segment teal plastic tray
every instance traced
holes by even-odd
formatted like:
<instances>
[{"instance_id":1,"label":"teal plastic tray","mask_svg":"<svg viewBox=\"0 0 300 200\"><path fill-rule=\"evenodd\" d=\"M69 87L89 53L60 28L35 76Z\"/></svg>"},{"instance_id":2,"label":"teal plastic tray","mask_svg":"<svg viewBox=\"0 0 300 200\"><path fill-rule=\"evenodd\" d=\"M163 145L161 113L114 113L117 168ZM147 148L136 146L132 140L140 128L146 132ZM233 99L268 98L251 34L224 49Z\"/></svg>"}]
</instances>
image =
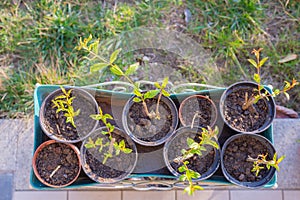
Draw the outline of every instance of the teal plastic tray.
<instances>
[{"instance_id":1,"label":"teal plastic tray","mask_svg":"<svg viewBox=\"0 0 300 200\"><path fill-rule=\"evenodd\" d=\"M147 156L139 156L136 168L131 175L127 179L115 184L100 184L93 181L86 176L82 170L78 179L71 185L60 189L76 189L88 187L89 188L117 188L121 189L126 188L133 188L139 190L149 190L153 189L160 190L168 190L174 188L183 188L185 185L169 172L164 163L162 151L163 145L155 147L145 147L137 145L138 152L147 152ZM121 119L123 107L132 94L131 93L117 92L108 90L89 88L84 88L93 95L95 95L96 100L104 111L113 114L117 126L122 128ZM39 112L42 102L49 93L59 88L59 85L37 85L34 94L34 152L40 144L49 139L42 131L39 122ZM178 108L180 103L180 102L188 96L195 94L209 95L218 108L220 97L225 89L213 89L211 90L204 90L193 92L174 94L170 95ZM216 173L211 178L197 183L203 187L215 188L235 186L227 181L223 175L220 166ZM231 131L223 123L219 113L216 125L222 130L219 138L219 142L222 148L222 146L226 139L236 133ZM30 183L33 188L40 190L52 190L54 189L44 185L37 179L32 170L31 169L30 179ZM272 142L274 144L272 124L268 129L261 134ZM277 177L277 173L268 184L263 187L267 188L276 187ZM80 148L81 143L75 144Z\"/></svg>"}]
</instances>

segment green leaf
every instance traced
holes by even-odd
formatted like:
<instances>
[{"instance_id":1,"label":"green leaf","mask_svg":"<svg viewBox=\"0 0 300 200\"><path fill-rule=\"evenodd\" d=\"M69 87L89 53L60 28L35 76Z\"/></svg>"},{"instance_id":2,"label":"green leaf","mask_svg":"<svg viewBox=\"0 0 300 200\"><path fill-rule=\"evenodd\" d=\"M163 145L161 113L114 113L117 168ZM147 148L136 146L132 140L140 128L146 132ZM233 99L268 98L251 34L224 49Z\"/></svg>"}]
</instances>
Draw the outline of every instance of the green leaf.
<instances>
[{"instance_id":1,"label":"green leaf","mask_svg":"<svg viewBox=\"0 0 300 200\"><path fill-rule=\"evenodd\" d=\"M159 83L158 82L154 82L154 86L158 89L161 89L161 87Z\"/></svg>"},{"instance_id":2,"label":"green leaf","mask_svg":"<svg viewBox=\"0 0 300 200\"><path fill-rule=\"evenodd\" d=\"M99 146L102 145L103 141L103 138L97 138L96 142L95 140L95 145Z\"/></svg>"},{"instance_id":3,"label":"green leaf","mask_svg":"<svg viewBox=\"0 0 300 200\"><path fill-rule=\"evenodd\" d=\"M248 63L249 61L256 69L258 67L256 62L252 59L248 59Z\"/></svg>"},{"instance_id":4,"label":"green leaf","mask_svg":"<svg viewBox=\"0 0 300 200\"><path fill-rule=\"evenodd\" d=\"M97 114L91 114L90 117L95 120L100 120L101 118L101 116Z\"/></svg>"},{"instance_id":5,"label":"green leaf","mask_svg":"<svg viewBox=\"0 0 300 200\"><path fill-rule=\"evenodd\" d=\"M125 74L123 72L118 66L114 65L110 68L110 71L114 74L119 76L123 76Z\"/></svg>"},{"instance_id":6,"label":"green leaf","mask_svg":"<svg viewBox=\"0 0 300 200\"><path fill-rule=\"evenodd\" d=\"M113 119L113 117L109 114L105 114L103 117L103 118L108 119Z\"/></svg>"},{"instance_id":7,"label":"green leaf","mask_svg":"<svg viewBox=\"0 0 300 200\"><path fill-rule=\"evenodd\" d=\"M147 92L144 94L144 99L151 99L155 97L159 92L159 90L151 90Z\"/></svg>"},{"instance_id":8,"label":"green leaf","mask_svg":"<svg viewBox=\"0 0 300 200\"><path fill-rule=\"evenodd\" d=\"M195 141L192 139L188 137L187 140L187 145L190 147Z\"/></svg>"},{"instance_id":9,"label":"green leaf","mask_svg":"<svg viewBox=\"0 0 300 200\"><path fill-rule=\"evenodd\" d=\"M84 146L88 149L93 148L95 148L95 145L90 143L86 143Z\"/></svg>"},{"instance_id":10,"label":"green leaf","mask_svg":"<svg viewBox=\"0 0 300 200\"><path fill-rule=\"evenodd\" d=\"M110 62L111 64L114 63L117 58L119 53L120 53L121 49L119 49L115 50L111 55L110 58Z\"/></svg>"},{"instance_id":11,"label":"green leaf","mask_svg":"<svg viewBox=\"0 0 300 200\"><path fill-rule=\"evenodd\" d=\"M164 96L169 97L170 96L170 92L169 94L166 90L162 90L163 97Z\"/></svg>"},{"instance_id":12,"label":"green leaf","mask_svg":"<svg viewBox=\"0 0 300 200\"><path fill-rule=\"evenodd\" d=\"M133 101L137 103L141 102L142 100L140 98L136 97L132 99L134 100Z\"/></svg>"},{"instance_id":13,"label":"green leaf","mask_svg":"<svg viewBox=\"0 0 300 200\"><path fill-rule=\"evenodd\" d=\"M260 83L261 81L260 75L256 73L255 73L253 77L253 78L256 83Z\"/></svg>"},{"instance_id":14,"label":"green leaf","mask_svg":"<svg viewBox=\"0 0 300 200\"><path fill-rule=\"evenodd\" d=\"M95 64L90 67L90 72L93 72L91 73L96 72L100 70L101 70L109 65L110 64L104 63L97 63Z\"/></svg>"},{"instance_id":15,"label":"green leaf","mask_svg":"<svg viewBox=\"0 0 300 200\"><path fill-rule=\"evenodd\" d=\"M135 63L131 65L130 65L128 69L125 71L125 75L130 75L136 72L139 66L139 63Z\"/></svg>"},{"instance_id":16,"label":"green leaf","mask_svg":"<svg viewBox=\"0 0 300 200\"><path fill-rule=\"evenodd\" d=\"M283 155L285 156L282 156L278 159L277 164L278 164L287 156Z\"/></svg>"},{"instance_id":17,"label":"green leaf","mask_svg":"<svg viewBox=\"0 0 300 200\"><path fill-rule=\"evenodd\" d=\"M168 77L165 77L162 83L161 87L164 88L167 86L168 82Z\"/></svg>"},{"instance_id":18,"label":"green leaf","mask_svg":"<svg viewBox=\"0 0 300 200\"><path fill-rule=\"evenodd\" d=\"M137 89L134 89L133 93L138 97L142 97L142 93Z\"/></svg>"},{"instance_id":19,"label":"green leaf","mask_svg":"<svg viewBox=\"0 0 300 200\"><path fill-rule=\"evenodd\" d=\"M128 148L124 148L122 151L126 154L128 154L132 152L132 149Z\"/></svg>"},{"instance_id":20,"label":"green leaf","mask_svg":"<svg viewBox=\"0 0 300 200\"><path fill-rule=\"evenodd\" d=\"M180 175L179 179L180 181L184 181L187 180L187 179L185 174L181 175Z\"/></svg>"},{"instance_id":21,"label":"green leaf","mask_svg":"<svg viewBox=\"0 0 300 200\"><path fill-rule=\"evenodd\" d=\"M264 65L264 64L268 59L268 57L266 57L262 59L259 63L258 67L260 67Z\"/></svg>"}]
</instances>

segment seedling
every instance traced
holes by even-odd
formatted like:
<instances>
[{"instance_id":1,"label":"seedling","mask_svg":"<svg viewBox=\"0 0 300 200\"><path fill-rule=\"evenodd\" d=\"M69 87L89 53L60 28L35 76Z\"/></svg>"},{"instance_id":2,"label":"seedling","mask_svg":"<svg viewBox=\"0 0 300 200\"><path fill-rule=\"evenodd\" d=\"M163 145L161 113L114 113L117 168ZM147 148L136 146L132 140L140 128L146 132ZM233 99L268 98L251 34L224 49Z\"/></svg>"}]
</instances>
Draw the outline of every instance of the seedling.
<instances>
[{"instance_id":1,"label":"seedling","mask_svg":"<svg viewBox=\"0 0 300 200\"><path fill-rule=\"evenodd\" d=\"M196 185L193 183L193 179L197 179L201 177L199 173L192 170L188 168L188 166L189 162L187 160L195 155L202 156L202 153L207 150L205 146L206 145L212 146L213 147L219 150L219 146L217 142L216 143L218 133L219 133L218 127L215 127L215 130L208 126L207 130L206 128L202 128L202 134L203 135L199 136L200 142L197 142L191 138L187 138L187 141L188 149L182 149L181 151L182 155L178 157L176 157L173 161L176 163L182 163L182 164L178 169L179 173L183 173L179 178L180 181L188 181L188 185L184 190L185 193L186 191L189 195L193 195L196 189L197 190L202 190L204 189L200 186Z\"/></svg>"},{"instance_id":2,"label":"seedling","mask_svg":"<svg viewBox=\"0 0 300 200\"><path fill-rule=\"evenodd\" d=\"M106 128L106 130L102 131L103 136L104 135L108 135L110 142L108 142L104 143L103 138L96 138L94 142L91 137L89 137L88 142L84 145L87 149L96 148L97 148L100 153L102 152L104 147L108 147L108 149L104 154L104 158L102 162L104 164L105 164L108 158L112 158L114 155L117 156L122 152L126 154L132 153L132 149L128 148L126 148L125 142L126 141L122 140L118 143L114 137L112 135L113 131L114 133L115 128L112 124L107 121L109 120L113 120L113 117L109 114L103 114L103 110L99 107L99 114L94 114L89 116L95 120L101 120L104 124Z\"/></svg>"},{"instance_id":3,"label":"seedling","mask_svg":"<svg viewBox=\"0 0 300 200\"><path fill-rule=\"evenodd\" d=\"M263 48L261 48L257 50L255 49L251 52L255 55L256 59L257 60L249 59L247 60L255 67L257 71L254 75L253 77L254 81L258 84L258 88L254 90L257 91L257 94L253 96L249 97L248 98L248 93L245 94L245 101L242 106L242 109L245 110L249 108L251 105L251 107L261 99L262 99L266 98L268 101L268 97L272 96L275 97L282 93L285 94L288 99L289 99L289 95L287 92L300 83L297 82L297 80L293 79L292 82L284 81L285 83L283 89L277 89L273 90L270 95L265 89L265 93L261 91L265 88L264 87L261 83L261 78L260 74L261 68L268 59L268 57L266 57L260 60L260 53L262 49Z\"/></svg>"},{"instance_id":4,"label":"seedling","mask_svg":"<svg viewBox=\"0 0 300 200\"><path fill-rule=\"evenodd\" d=\"M95 72L109 66L112 73L118 76L122 76L130 83L134 86L134 94L137 96L132 100L137 103L142 102L143 107L146 114L150 119L154 118L160 120L159 105L162 96L171 96L165 89L168 83L168 77L164 78L161 85L155 81L154 85L156 89L145 92L141 92L138 84L132 80L129 76L135 73L139 66L139 63L135 63L129 66L127 70L123 71L115 62L121 50L121 48L113 52L110 57L109 61L104 58L98 54L98 46L99 42L98 40L90 44L87 44L92 40L92 36L90 34L89 38L83 40L85 41L80 40L80 44L77 48L78 50L83 49L90 53L92 56L92 60L99 60L101 61L91 66L90 71ZM149 111L146 103L146 99L151 99L157 96L158 95L157 103L155 111Z\"/></svg>"},{"instance_id":5,"label":"seedling","mask_svg":"<svg viewBox=\"0 0 300 200\"><path fill-rule=\"evenodd\" d=\"M74 122L74 117L79 115L80 113L80 109L79 109L76 111L74 111L74 109L72 105L73 101L75 98L76 97L71 97L71 92L72 94L73 89L66 91L64 87L61 86L61 90L63 93L63 95L58 96L53 99L52 101L53 105L54 103L53 108L57 108L56 111L56 113L60 112L64 112L64 116L66 117L66 123L70 122L73 126L75 129L76 127L76 126Z\"/></svg>"},{"instance_id":6,"label":"seedling","mask_svg":"<svg viewBox=\"0 0 300 200\"><path fill-rule=\"evenodd\" d=\"M253 162L253 167L251 171L254 172L255 172L256 176L258 176L260 171L266 167L269 171L270 167L274 167L277 171L279 171L279 167L278 165L285 157L286 156L281 156L277 161L277 153L275 153L272 160L267 160L267 155L269 154L265 153L267 154L260 154L256 157L258 158L253 158L248 155L247 161L252 162Z\"/></svg>"}]
</instances>

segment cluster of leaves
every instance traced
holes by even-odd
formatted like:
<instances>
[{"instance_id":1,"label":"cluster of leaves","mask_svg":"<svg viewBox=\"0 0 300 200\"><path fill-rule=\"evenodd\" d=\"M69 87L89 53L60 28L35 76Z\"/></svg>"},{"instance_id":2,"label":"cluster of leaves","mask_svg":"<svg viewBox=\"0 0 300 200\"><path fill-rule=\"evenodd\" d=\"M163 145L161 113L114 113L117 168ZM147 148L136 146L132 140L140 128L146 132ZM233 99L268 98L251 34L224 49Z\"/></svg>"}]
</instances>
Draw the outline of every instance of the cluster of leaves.
<instances>
[{"instance_id":1,"label":"cluster of leaves","mask_svg":"<svg viewBox=\"0 0 300 200\"><path fill-rule=\"evenodd\" d=\"M104 135L108 135L109 141L109 142L104 143L104 139L100 137L96 138L94 142L91 137L89 137L88 142L84 145L87 149L94 148L98 148L98 152L100 152L101 153L104 147L108 147L108 149L104 154L104 158L102 162L104 164L105 164L108 158L112 158L114 156L114 152L115 152L115 156L117 156L122 152L126 154L132 153L132 149L128 148L126 148L125 142L126 141L122 140L118 143L114 137L112 135L113 131L114 133L115 128L112 124L108 122L108 120L112 120L114 118L109 114L103 114L103 110L99 107L99 114L94 114L89 117L93 118L95 120L101 120L104 124L107 130L103 130L102 133Z\"/></svg>"},{"instance_id":2,"label":"cluster of leaves","mask_svg":"<svg viewBox=\"0 0 300 200\"><path fill-rule=\"evenodd\" d=\"M74 117L79 115L80 114L80 110L79 108L76 112L74 109L72 105L74 99L75 99L74 95L72 98L71 95L73 89L69 89L67 92L65 88L61 86L61 90L63 93L63 94L56 97L52 100L53 106L53 108L56 108L56 113L60 112L64 112L64 116L66 117L66 123L70 122L73 126L75 129L76 127L74 120Z\"/></svg>"},{"instance_id":3,"label":"cluster of leaves","mask_svg":"<svg viewBox=\"0 0 300 200\"><path fill-rule=\"evenodd\" d=\"M275 153L272 160L267 160L267 155L269 154L265 153L267 154L260 154L256 157L258 158L253 158L248 155L247 161L253 162L253 167L251 171L254 172L255 172L256 176L258 176L260 171L266 167L269 171L270 167L274 167L278 172L279 170L279 166L278 166L281 161L285 158L285 156L281 156L278 160L277 157L277 153Z\"/></svg>"},{"instance_id":4,"label":"cluster of leaves","mask_svg":"<svg viewBox=\"0 0 300 200\"><path fill-rule=\"evenodd\" d=\"M257 91L257 94L249 98L248 99L248 94L246 94L245 101L243 105L243 109L245 110L250 106L256 103L261 99L266 98L267 100L269 96L271 96L275 97L282 93L285 94L288 99L289 99L289 95L290 94L286 93L300 83L296 81L298 80L293 79L292 82L285 81L285 85L284 85L283 89L272 89L272 91L270 95L266 89L265 92L261 92L264 88L264 87L261 83L261 78L260 74L261 68L268 59L268 57L266 57L260 60L260 53L262 49L263 48L261 48L257 50L255 49L251 52L255 55L256 59L257 60L249 59L247 60L255 67L257 71L254 75L253 77L254 81L258 84L258 88L254 90Z\"/></svg>"},{"instance_id":5,"label":"cluster of leaves","mask_svg":"<svg viewBox=\"0 0 300 200\"><path fill-rule=\"evenodd\" d=\"M187 138L187 141L188 149L183 149L181 150L182 156L180 156L174 159L174 162L178 163L182 163L182 164L178 169L178 171L183 174L179 177L180 182L181 181L188 181L189 185L183 191L187 193L192 196L196 189L197 190L201 190L204 189L200 186L193 183L193 179L197 179L201 177L199 173L192 170L188 168L188 166L189 162L187 160L195 155L202 156L202 152L206 151L207 150L205 146L206 145L212 146L213 147L219 150L219 146L217 142L216 143L218 133L219 133L218 127L215 127L215 130L208 126L207 130L206 128L202 128L202 133L200 137L199 136L200 142L197 142L191 138Z\"/></svg>"},{"instance_id":6,"label":"cluster of leaves","mask_svg":"<svg viewBox=\"0 0 300 200\"><path fill-rule=\"evenodd\" d=\"M150 90L146 92L141 92L140 88L138 83L134 82L129 76L135 73L139 67L139 63L135 63L131 65L125 70L123 71L115 62L118 56L122 49L117 49L110 55L110 59L108 60L104 58L98 54L98 50L99 40L92 42L91 43L92 37L91 35L83 40L80 37L80 42L77 50L83 49L91 54L92 58L89 60L96 60L101 61L94 64L90 67L90 72L96 72L103 69L103 68L110 67L110 71L115 75L124 77L126 80L134 86L134 94L137 96L132 100L137 103L142 102L145 112L149 118L153 118L160 119L159 108L159 103L161 99L162 95L165 96L170 96L170 94L165 90L167 86L168 82L168 77L164 78L161 84L155 81L154 86L157 88L154 90ZM158 95L156 110L154 111L149 111L146 103L146 99L151 99L157 96Z\"/></svg>"}]
</instances>

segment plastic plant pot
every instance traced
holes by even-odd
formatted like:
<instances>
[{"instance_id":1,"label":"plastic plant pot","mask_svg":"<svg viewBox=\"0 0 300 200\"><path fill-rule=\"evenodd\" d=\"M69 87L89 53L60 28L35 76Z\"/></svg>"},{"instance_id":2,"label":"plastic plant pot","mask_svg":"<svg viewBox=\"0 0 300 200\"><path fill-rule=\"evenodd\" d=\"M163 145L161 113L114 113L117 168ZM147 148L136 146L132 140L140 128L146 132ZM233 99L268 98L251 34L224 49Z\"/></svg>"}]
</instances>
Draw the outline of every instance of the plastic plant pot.
<instances>
[{"instance_id":1,"label":"plastic plant pot","mask_svg":"<svg viewBox=\"0 0 300 200\"><path fill-rule=\"evenodd\" d=\"M138 156L137 149L135 144L127 134L118 128L115 127L111 137L116 138L116 142L120 143L121 140L124 140L126 144L126 148L131 148L132 152L128 154L122 152L118 155L115 154L116 150L113 148L112 156L105 161L105 156L112 147L110 144L110 140L108 135L103 134L103 131L107 131L106 127L101 127L101 128L94 130L88 138L83 141L81 148L81 160L84 171L89 178L96 182L103 184L108 184L115 183L121 181L125 179L131 174L134 169L136 165ZM87 148L86 145L90 140L95 141L95 148ZM96 142L99 138L104 146L102 148L99 142Z\"/></svg>"},{"instance_id":2,"label":"plastic plant pot","mask_svg":"<svg viewBox=\"0 0 300 200\"><path fill-rule=\"evenodd\" d=\"M264 131L269 128L272 123L275 116L276 109L275 106L275 102L272 96L269 96L266 98L261 99L256 103L244 110L242 106L248 95L248 100L253 93L254 96L259 85L253 82L239 82L230 86L225 90L220 99L220 110L221 116L226 125L236 132L251 133L260 133ZM263 88L260 93L265 93L270 94L267 89Z\"/></svg>"},{"instance_id":3,"label":"plastic plant pot","mask_svg":"<svg viewBox=\"0 0 300 200\"><path fill-rule=\"evenodd\" d=\"M40 145L36 150L33 157L32 164L34 173L40 182L47 186L54 188L60 188L65 187L70 185L76 181L80 173L81 166L80 161L80 153L77 147L72 144L65 143L61 143L54 140L48 140ZM69 169L71 165L75 169ZM70 176L71 180L67 180Z\"/></svg>"},{"instance_id":4,"label":"plastic plant pot","mask_svg":"<svg viewBox=\"0 0 300 200\"><path fill-rule=\"evenodd\" d=\"M217 117L217 109L215 104L209 97L201 95L192 95L183 100L180 105L179 110L179 117L180 121L183 126L191 126L192 123L196 126L205 127L209 126L212 127L216 123Z\"/></svg>"},{"instance_id":5,"label":"plastic plant pot","mask_svg":"<svg viewBox=\"0 0 300 200\"><path fill-rule=\"evenodd\" d=\"M157 146L163 143L173 134L177 127L178 123L178 112L176 107L174 103L171 98L163 96L161 98L159 106L159 111L161 116L159 120L155 118L151 119L145 114L144 109L141 102L137 103L133 101L134 96L128 100L123 110L122 121L125 132L137 143L146 146ZM149 112L156 110L157 96L152 99L152 103L147 103L148 108Z\"/></svg>"},{"instance_id":6,"label":"plastic plant pot","mask_svg":"<svg viewBox=\"0 0 300 200\"><path fill-rule=\"evenodd\" d=\"M95 130L98 124L98 121L94 120L89 116L92 114L98 114L98 105L94 97L89 93L83 89L67 87L65 91L73 90L71 94L74 98L72 104L74 111L80 110L79 115L74 117L74 123L76 127L74 127L71 123L66 121L66 117L64 111L57 112L57 108L54 107L52 100L58 96L63 94L61 89L58 89L52 92L46 97L41 106L39 114L39 120L41 128L46 135L52 139L62 142L72 143L76 143L83 140L94 130Z\"/></svg>"},{"instance_id":7,"label":"plastic plant pot","mask_svg":"<svg viewBox=\"0 0 300 200\"><path fill-rule=\"evenodd\" d=\"M255 176L255 172L250 172L253 166L253 162L247 161L247 157L250 156L255 159L259 153L268 154L268 159L272 159L275 152L275 148L269 140L264 137L257 134L247 134L243 133L234 135L227 139L222 148L221 155L221 165L223 173L225 177L228 181L232 183L243 187L252 188L257 188L262 187L270 182L275 174L275 168L271 167L268 171L265 167L259 174L259 176Z\"/></svg>"},{"instance_id":8,"label":"plastic plant pot","mask_svg":"<svg viewBox=\"0 0 300 200\"><path fill-rule=\"evenodd\" d=\"M182 174L178 172L179 165L174 163L174 159L182 155L181 150L184 149L188 149L187 140L188 137L194 139L201 135L202 129L203 128L197 127L192 128L188 127L181 127L168 139L164 146L164 150L163 152L165 163L170 172L175 176L178 177ZM193 169L193 170L198 172L201 176L197 179L192 181L198 181L207 179L211 177L217 170L219 166L220 162L220 150L207 145L206 146L207 151L203 152L202 156L195 155L189 159L195 160L198 165L194 166L197 170ZM209 162L206 165L205 162Z\"/></svg>"}]
</instances>

